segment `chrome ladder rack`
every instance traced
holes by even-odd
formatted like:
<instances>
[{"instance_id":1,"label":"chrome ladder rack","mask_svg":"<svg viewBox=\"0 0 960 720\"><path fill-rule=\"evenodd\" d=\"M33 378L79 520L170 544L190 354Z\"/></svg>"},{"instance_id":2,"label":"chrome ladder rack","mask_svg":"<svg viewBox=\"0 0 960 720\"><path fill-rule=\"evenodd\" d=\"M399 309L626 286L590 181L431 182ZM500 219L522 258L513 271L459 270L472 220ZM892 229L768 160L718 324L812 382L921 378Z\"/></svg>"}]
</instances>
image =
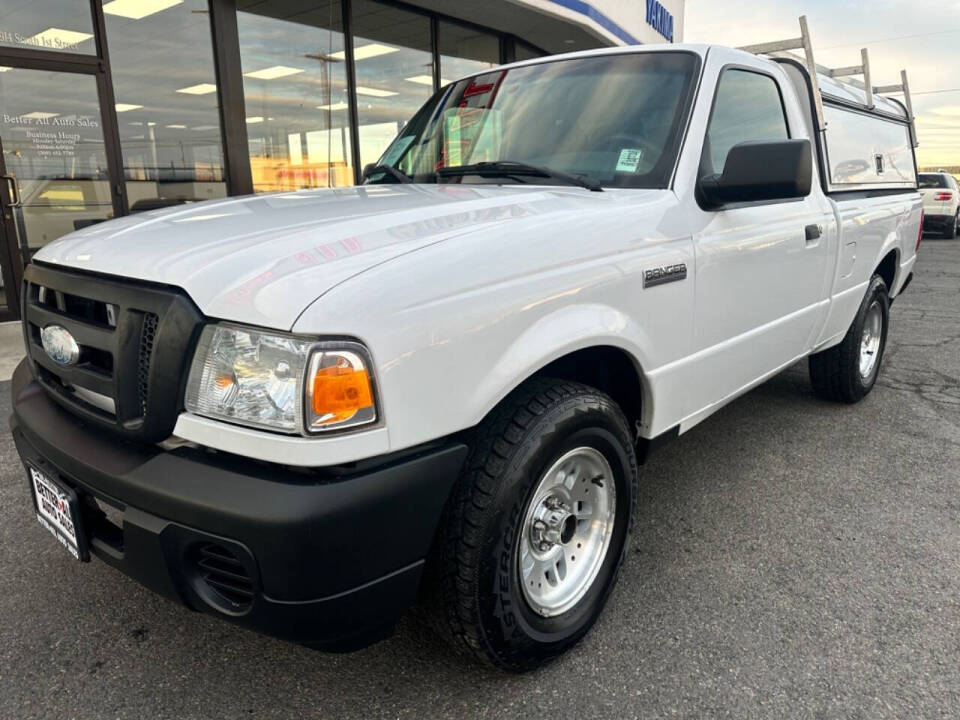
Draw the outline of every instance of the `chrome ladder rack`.
<instances>
[{"instance_id":1,"label":"chrome ladder rack","mask_svg":"<svg viewBox=\"0 0 960 720\"><path fill-rule=\"evenodd\" d=\"M906 70L901 70L901 83L881 86L872 85L868 49L861 48L861 64L837 68L830 68L817 64L815 60L806 15L799 17L800 37L784 40L743 46L738 49L758 55L785 56L803 62L811 81L816 116L818 127L825 132L827 125L824 118L822 97L819 79L820 75L832 78L849 78L846 82L864 91L867 109L875 109L874 94L903 94L913 147L918 145L914 115ZM796 55L794 50L803 50L803 57ZM862 76L863 80L856 79L856 76Z\"/></svg>"}]
</instances>

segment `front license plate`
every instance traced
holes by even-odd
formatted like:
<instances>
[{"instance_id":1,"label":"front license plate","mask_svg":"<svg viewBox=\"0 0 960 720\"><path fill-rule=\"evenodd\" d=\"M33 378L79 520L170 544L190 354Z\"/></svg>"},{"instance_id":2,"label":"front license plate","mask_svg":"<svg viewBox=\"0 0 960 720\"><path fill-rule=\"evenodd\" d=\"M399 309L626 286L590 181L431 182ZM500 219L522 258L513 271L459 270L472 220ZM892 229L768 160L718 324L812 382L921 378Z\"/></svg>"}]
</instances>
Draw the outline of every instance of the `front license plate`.
<instances>
[{"instance_id":1,"label":"front license plate","mask_svg":"<svg viewBox=\"0 0 960 720\"><path fill-rule=\"evenodd\" d=\"M64 487L34 467L27 467L35 501L36 515L38 522L52 533L76 560L87 560L86 545L81 541L82 535L79 525L78 502L76 494L72 489Z\"/></svg>"}]
</instances>

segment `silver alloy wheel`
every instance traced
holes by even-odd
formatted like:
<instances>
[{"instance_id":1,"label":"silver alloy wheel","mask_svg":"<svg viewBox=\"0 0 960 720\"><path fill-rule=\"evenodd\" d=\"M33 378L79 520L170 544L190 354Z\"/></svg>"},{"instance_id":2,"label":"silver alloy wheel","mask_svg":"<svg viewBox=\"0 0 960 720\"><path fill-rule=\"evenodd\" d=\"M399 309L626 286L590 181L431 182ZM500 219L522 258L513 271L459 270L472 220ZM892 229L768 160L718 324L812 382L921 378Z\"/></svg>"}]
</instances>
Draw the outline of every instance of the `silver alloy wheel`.
<instances>
[{"instance_id":1,"label":"silver alloy wheel","mask_svg":"<svg viewBox=\"0 0 960 720\"><path fill-rule=\"evenodd\" d=\"M587 593L598 574L609 547L615 522L616 496L615 480L610 464L598 450L584 446L567 452L546 471L535 490L526 511L517 550L517 563L524 596L533 611L544 617L558 616L575 606Z\"/></svg>"},{"instance_id":2,"label":"silver alloy wheel","mask_svg":"<svg viewBox=\"0 0 960 720\"><path fill-rule=\"evenodd\" d=\"M882 336L883 324L883 314L879 301L874 300L867 312L864 322L860 346L859 371L862 379L866 380L870 378L876 366Z\"/></svg>"}]
</instances>

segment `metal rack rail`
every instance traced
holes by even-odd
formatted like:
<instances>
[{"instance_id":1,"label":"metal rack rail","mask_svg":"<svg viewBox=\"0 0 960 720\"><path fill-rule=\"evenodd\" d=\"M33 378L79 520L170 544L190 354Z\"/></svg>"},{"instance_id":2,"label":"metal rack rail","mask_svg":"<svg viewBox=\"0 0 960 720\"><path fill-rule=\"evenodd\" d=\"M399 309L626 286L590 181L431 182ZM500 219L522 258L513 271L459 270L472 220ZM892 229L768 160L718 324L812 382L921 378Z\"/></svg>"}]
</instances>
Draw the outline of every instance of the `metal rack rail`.
<instances>
[{"instance_id":1,"label":"metal rack rail","mask_svg":"<svg viewBox=\"0 0 960 720\"><path fill-rule=\"evenodd\" d=\"M865 107L871 110L875 108L874 95L902 94L910 126L911 138L914 148L918 144L912 103L906 69L901 71L901 83L878 86L872 84L868 49L861 49L861 64L836 68L831 68L818 64L815 59L806 16L799 16L800 37L777 41L742 46L738 49L754 54L791 57L803 63L810 77L818 126L825 131L827 127L823 112L823 103L820 85L820 76L838 79L862 90L866 98ZM802 50L803 55L799 56L792 51Z\"/></svg>"}]
</instances>

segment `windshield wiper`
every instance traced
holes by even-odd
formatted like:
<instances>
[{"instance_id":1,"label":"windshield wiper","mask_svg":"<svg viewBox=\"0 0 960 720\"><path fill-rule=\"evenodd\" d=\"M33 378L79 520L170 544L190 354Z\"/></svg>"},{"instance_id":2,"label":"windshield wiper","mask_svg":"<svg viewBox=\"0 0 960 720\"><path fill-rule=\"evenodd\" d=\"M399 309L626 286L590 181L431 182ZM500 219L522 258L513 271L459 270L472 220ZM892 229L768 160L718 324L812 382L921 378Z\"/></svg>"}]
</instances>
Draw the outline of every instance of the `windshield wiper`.
<instances>
[{"instance_id":1,"label":"windshield wiper","mask_svg":"<svg viewBox=\"0 0 960 720\"><path fill-rule=\"evenodd\" d=\"M399 182L404 184L413 182L412 178L394 167L389 165L373 165L365 168L361 179L366 180L372 175L380 173L386 174L392 177Z\"/></svg>"},{"instance_id":2,"label":"windshield wiper","mask_svg":"<svg viewBox=\"0 0 960 720\"><path fill-rule=\"evenodd\" d=\"M603 190L600 183L591 179L542 166L538 166L518 161L503 160L501 161L488 161L459 166L442 167L435 172L438 177L450 177L471 174L490 177L497 176L536 176L550 178L598 192Z\"/></svg>"}]
</instances>

